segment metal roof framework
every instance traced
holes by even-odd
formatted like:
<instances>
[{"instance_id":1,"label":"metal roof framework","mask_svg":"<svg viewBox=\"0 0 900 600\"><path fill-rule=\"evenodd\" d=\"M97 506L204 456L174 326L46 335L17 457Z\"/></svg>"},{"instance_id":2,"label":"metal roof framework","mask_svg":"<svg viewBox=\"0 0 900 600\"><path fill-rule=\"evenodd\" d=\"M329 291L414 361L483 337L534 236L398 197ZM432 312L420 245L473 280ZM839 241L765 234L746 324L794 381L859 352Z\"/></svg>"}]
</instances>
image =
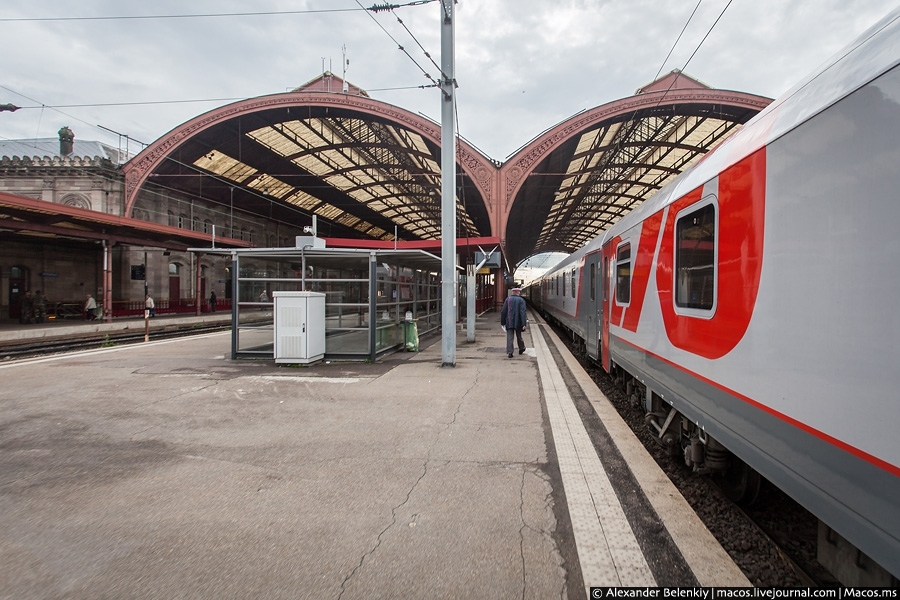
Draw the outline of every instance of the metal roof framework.
<instances>
[{"instance_id":1,"label":"metal roof framework","mask_svg":"<svg viewBox=\"0 0 900 600\"><path fill-rule=\"evenodd\" d=\"M126 185L126 215L131 213L140 192L177 193L298 226L308 225L315 214L319 237L385 241L439 240L441 236L440 127L430 120L367 97L364 92L327 73L295 91L238 102L203 114L165 135L124 166ZM574 115L529 143L501 166L460 139L457 150L457 238L497 237L511 267L538 253L554 251L571 252L581 247L715 147L771 102L769 98L711 88L675 70L626 98Z\"/></svg>"},{"instance_id":2,"label":"metal roof framework","mask_svg":"<svg viewBox=\"0 0 900 600\"><path fill-rule=\"evenodd\" d=\"M601 233L730 136L772 100L758 96L714 90L676 70L637 91L636 95L581 113L553 128L529 144L504 166L511 205L505 229L505 250L518 263L532 255L548 252L573 252Z\"/></svg>"},{"instance_id":3,"label":"metal roof framework","mask_svg":"<svg viewBox=\"0 0 900 600\"><path fill-rule=\"evenodd\" d=\"M132 211L140 187L163 194L171 192L297 225L308 225L315 214L320 236L380 240L433 240L441 238L440 127L431 121L398 108L351 93L323 91L322 77L293 92L248 100L216 109L187 123L158 140L122 168L126 174L126 211ZM492 229L484 197L472 183L472 175L464 168L459 172L457 223L458 237L481 237ZM337 81L330 88L341 90L340 78L328 76ZM478 154L474 149L463 149L461 155ZM490 164L485 157L474 162Z\"/></svg>"}]
</instances>

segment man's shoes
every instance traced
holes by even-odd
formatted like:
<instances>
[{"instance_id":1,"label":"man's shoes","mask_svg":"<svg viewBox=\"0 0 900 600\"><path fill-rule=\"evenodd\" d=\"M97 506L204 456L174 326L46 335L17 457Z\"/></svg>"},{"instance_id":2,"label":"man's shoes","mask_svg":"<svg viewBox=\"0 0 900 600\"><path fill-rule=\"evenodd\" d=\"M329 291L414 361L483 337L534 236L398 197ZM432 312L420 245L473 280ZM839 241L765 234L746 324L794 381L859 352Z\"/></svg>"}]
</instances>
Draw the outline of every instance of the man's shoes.
<instances>
[{"instance_id":1,"label":"man's shoes","mask_svg":"<svg viewBox=\"0 0 900 600\"><path fill-rule=\"evenodd\" d=\"M520 355L524 354L525 350L519 350L519 355Z\"/></svg>"},{"instance_id":2,"label":"man's shoes","mask_svg":"<svg viewBox=\"0 0 900 600\"><path fill-rule=\"evenodd\" d=\"M513 356L513 354L512 353L508 353L508 358L512 358Z\"/></svg>"}]
</instances>

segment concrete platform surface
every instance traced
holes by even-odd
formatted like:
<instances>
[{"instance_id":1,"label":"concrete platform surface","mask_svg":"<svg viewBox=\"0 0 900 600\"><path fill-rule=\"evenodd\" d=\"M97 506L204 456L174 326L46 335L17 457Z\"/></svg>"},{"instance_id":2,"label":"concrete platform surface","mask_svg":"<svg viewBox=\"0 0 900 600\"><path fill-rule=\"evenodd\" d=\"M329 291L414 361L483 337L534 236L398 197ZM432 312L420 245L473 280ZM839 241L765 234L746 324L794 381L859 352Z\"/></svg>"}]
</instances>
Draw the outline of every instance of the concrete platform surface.
<instances>
[{"instance_id":1,"label":"concrete platform surface","mask_svg":"<svg viewBox=\"0 0 900 600\"><path fill-rule=\"evenodd\" d=\"M0 598L566 598L567 577L558 545L537 372L530 356L506 362L500 328L491 327L467 345L463 333L455 368L440 368L440 342L416 354L401 354L382 364L335 363L308 368L277 367L270 361L230 361L228 332L0 365L0 499Z\"/></svg>"}]
</instances>

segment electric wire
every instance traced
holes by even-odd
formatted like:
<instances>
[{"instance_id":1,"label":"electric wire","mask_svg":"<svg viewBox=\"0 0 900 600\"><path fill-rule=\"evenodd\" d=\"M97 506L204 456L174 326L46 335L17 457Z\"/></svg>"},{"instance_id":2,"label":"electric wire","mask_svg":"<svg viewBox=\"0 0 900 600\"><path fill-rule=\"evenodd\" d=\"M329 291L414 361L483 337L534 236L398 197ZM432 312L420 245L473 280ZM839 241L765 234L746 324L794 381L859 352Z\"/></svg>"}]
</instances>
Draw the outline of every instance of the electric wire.
<instances>
[{"instance_id":1,"label":"electric wire","mask_svg":"<svg viewBox=\"0 0 900 600\"><path fill-rule=\"evenodd\" d=\"M429 81L437 87L438 83L409 53L379 21L361 4L359 0L354 0L359 6L365 10L368 15L389 38L396 44L398 49L402 51L419 69Z\"/></svg>"},{"instance_id":2,"label":"electric wire","mask_svg":"<svg viewBox=\"0 0 900 600\"><path fill-rule=\"evenodd\" d=\"M431 55L422 45L400 17L392 10L391 12L396 18L398 22L410 36L436 69L441 73L444 80L448 79L447 78L442 69L433 59Z\"/></svg>"},{"instance_id":3,"label":"electric wire","mask_svg":"<svg viewBox=\"0 0 900 600\"><path fill-rule=\"evenodd\" d=\"M680 71L683 73L689 64L718 23L733 1L734 0L729 0L719 15L710 27L707 32L697 45L697 46L684 64ZM662 95L656 105L658 107L672 88L677 80L677 77L672 80L669 86Z\"/></svg>"},{"instance_id":4,"label":"electric wire","mask_svg":"<svg viewBox=\"0 0 900 600\"><path fill-rule=\"evenodd\" d=\"M225 102L231 102L246 99L241 97L236 97L232 98L220 98L198 99L174 100L146 101L99 103L67 104L63 104L19 107L19 109L50 108L56 109L63 108L82 108L105 107L130 106L155 105L198 103Z\"/></svg>"},{"instance_id":5,"label":"electric wire","mask_svg":"<svg viewBox=\"0 0 900 600\"><path fill-rule=\"evenodd\" d=\"M653 81L656 81L665 65L687 28L703 0L698 0L698 2L678 36L665 58L661 64L659 69L653 79Z\"/></svg>"},{"instance_id":6,"label":"electric wire","mask_svg":"<svg viewBox=\"0 0 900 600\"><path fill-rule=\"evenodd\" d=\"M0 18L0 22L61 22L84 21L133 20L187 19L198 18L218 18L241 17L270 16L351 12L357 12L361 9L353 8L342 8L338 9L318 9L283 11L262 11L231 13L170 14L164 15L118 15L75 17L26 17Z\"/></svg>"}]
</instances>

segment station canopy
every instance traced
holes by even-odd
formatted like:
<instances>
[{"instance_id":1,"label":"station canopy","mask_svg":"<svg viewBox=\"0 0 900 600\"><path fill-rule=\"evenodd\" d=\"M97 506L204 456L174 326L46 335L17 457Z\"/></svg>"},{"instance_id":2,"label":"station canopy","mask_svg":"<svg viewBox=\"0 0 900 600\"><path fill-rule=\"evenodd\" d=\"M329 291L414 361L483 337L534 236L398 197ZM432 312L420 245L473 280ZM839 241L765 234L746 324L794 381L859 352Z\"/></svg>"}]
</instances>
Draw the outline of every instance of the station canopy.
<instances>
[{"instance_id":1,"label":"station canopy","mask_svg":"<svg viewBox=\"0 0 900 600\"><path fill-rule=\"evenodd\" d=\"M541 147L548 140L559 139L553 147L528 164L520 159L521 183L515 194L507 223L507 253L518 261L539 253L556 252L571 253L599 235L730 136L772 101L768 98L731 91L715 90L676 70L636 91L635 95L577 114L539 137L516 156L528 157L527 147ZM507 168L517 168L515 156ZM572 125L590 123L579 130Z\"/></svg>"},{"instance_id":2,"label":"station canopy","mask_svg":"<svg viewBox=\"0 0 900 600\"><path fill-rule=\"evenodd\" d=\"M370 98L364 91L328 73L291 92L247 100L206 113L167 134L125 165L126 181L148 193L177 194L216 203L232 214L254 214L297 226L307 225L316 214L319 236L365 240L439 240L441 236L441 173L440 124ZM573 252L605 229L718 144L771 101L758 96L715 90L676 71L639 90L635 96L580 113L533 139L502 165L460 140L457 155L457 238L499 239L510 266L543 251ZM128 211L134 206L137 190L127 190ZM266 246L267 240L254 241L254 245Z\"/></svg>"},{"instance_id":3,"label":"station canopy","mask_svg":"<svg viewBox=\"0 0 900 600\"><path fill-rule=\"evenodd\" d=\"M143 183L147 191L172 192L222 205L225 211L258 215L301 226L309 224L313 214L317 216L319 236L383 240L438 240L441 234L441 177L439 144L419 129L425 124L439 133L440 126L418 116L410 126L390 111L382 117L370 108L385 104L369 99L366 93L351 85L341 91L342 80L327 73L290 93L254 99L206 113L211 125L198 127L191 122L167 136L178 139L176 147L165 151L165 160L157 161ZM479 237L490 231L489 218L480 198L462 182L459 195L458 230L461 236ZM126 173L143 158L152 145L125 166ZM477 198L478 206L468 207L464 199L467 191ZM328 102L328 98L343 96L347 102ZM197 133L184 132L193 126Z\"/></svg>"}]
</instances>

